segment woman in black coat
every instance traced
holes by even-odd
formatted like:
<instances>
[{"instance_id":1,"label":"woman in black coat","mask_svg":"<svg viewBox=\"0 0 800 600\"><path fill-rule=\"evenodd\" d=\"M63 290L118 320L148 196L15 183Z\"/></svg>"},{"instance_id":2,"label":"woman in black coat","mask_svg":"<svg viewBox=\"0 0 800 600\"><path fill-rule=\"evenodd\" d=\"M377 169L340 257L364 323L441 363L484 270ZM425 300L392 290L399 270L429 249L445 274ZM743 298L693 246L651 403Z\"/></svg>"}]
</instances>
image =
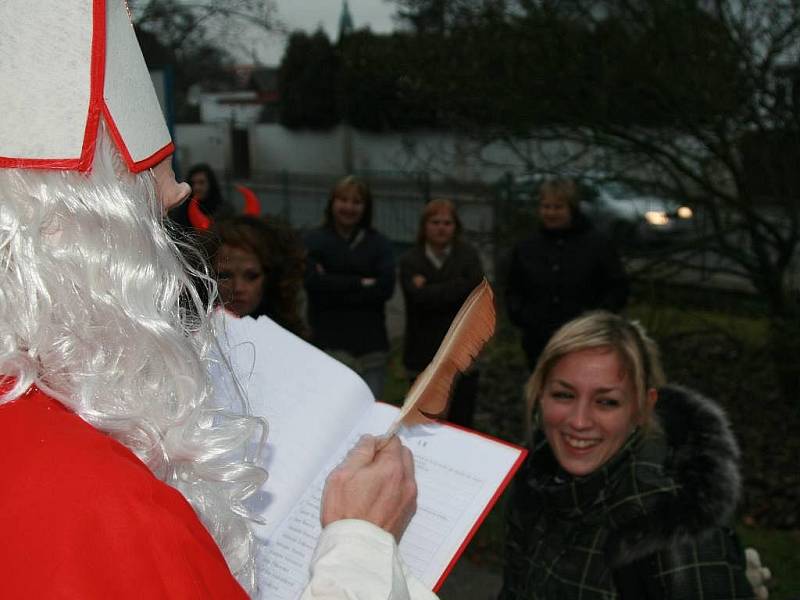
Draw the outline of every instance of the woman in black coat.
<instances>
[{"instance_id":1,"label":"woman in black coat","mask_svg":"<svg viewBox=\"0 0 800 600\"><path fill-rule=\"evenodd\" d=\"M462 226L452 202L440 199L429 202L425 207L421 216L416 244L400 260L400 278L406 306L406 321L403 360L409 380L413 381L431 361L457 312L469 294L480 282L484 275L479 255L472 246L461 240ZM471 426L478 389L478 371L474 369L460 377L455 385L448 415L450 421L467 427Z\"/></svg>"},{"instance_id":2,"label":"woman in black coat","mask_svg":"<svg viewBox=\"0 0 800 600\"><path fill-rule=\"evenodd\" d=\"M191 167L185 176L192 189L192 198L197 200L198 208L202 214L215 220L231 217L234 213L232 206L224 199L218 179L213 169L207 163L199 163ZM190 200L178 206L169 212L170 219L178 226L178 230L185 233L200 225L192 223L189 214Z\"/></svg>"},{"instance_id":3,"label":"woman in black coat","mask_svg":"<svg viewBox=\"0 0 800 600\"><path fill-rule=\"evenodd\" d=\"M305 238L307 257L305 280L308 304L308 317L313 343L348 364L362 376L376 398L382 398L389 345L385 317L385 304L393 294L395 279L395 264L393 250L388 239L372 227L372 195L366 183L352 175L339 180L331 191L322 226L308 232Z\"/></svg>"},{"instance_id":4,"label":"woman in black coat","mask_svg":"<svg viewBox=\"0 0 800 600\"><path fill-rule=\"evenodd\" d=\"M547 344L528 384L528 413L534 420L529 456L517 477L511 499L504 585L499 600L577 599L588 600L742 600L756 597L746 574L746 558L731 524L740 495L739 450L724 413L716 403L688 389L665 384L656 347L639 326L607 312L596 311L565 324Z\"/></svg>"},{"instance_id":5,"label":"woman in black coat","mask_svg":"<svg viewBox=\"0 0 800 600\"><path fill-rule=\"evenodd\" d=\"M624 307L628 294L628 281L626 273L612 242L595 229L579 210L579 197L577 185L571 180L551 180L540 187L538 213L540 223L536 232L513 249L506 293L507 308L511 321L522 330L522 343L531 371L550 336L564 323L588 310L604 309L616 312Z\"/></svg>"}]
</instances>

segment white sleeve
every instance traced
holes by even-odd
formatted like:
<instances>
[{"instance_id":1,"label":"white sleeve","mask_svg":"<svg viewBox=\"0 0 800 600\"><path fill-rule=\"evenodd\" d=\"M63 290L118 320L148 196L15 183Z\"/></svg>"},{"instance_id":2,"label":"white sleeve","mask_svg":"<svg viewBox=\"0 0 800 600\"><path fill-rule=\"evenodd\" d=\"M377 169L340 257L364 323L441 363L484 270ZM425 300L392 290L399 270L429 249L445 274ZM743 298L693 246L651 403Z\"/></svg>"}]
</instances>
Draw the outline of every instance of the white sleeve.
<instances>
[{"instance_id":1,"label":"white sleeve","mask_svg":"<svg viewBox=\"0 0 800 600\"><path fill-rule=\"evenodd\" d=\"M407 572L400 559L398 547L392 535L369 522L349 519L337 521L327 526L322 532L312 561L310 581L303 593L301 600L434 600L438 597L423 586L414 576Z\"/></svg>"}]
</instances>

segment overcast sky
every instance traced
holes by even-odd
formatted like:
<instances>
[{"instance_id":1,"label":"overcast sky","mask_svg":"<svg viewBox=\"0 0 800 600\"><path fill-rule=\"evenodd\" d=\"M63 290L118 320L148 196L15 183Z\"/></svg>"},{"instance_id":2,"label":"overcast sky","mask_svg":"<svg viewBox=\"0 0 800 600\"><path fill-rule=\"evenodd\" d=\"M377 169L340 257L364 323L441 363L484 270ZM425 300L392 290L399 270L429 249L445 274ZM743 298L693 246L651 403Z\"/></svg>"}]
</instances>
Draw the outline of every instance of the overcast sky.
<instances>
[{"instance_id":1,"label":"overcast sky","mask_svg":"<svg viewBox=\"0 0 800 600\"><path fill-rule=\"evenodd\" d=\"M290 31L300 29L313 33L320 24L331 39L335 40L338 33L338 24L343 0L275 0L279 18ZM354 26L358 29L368 26L375 32L388 32L394 28L391 18L395 11L395 4L382 0L348 0ZM278 64L283 53L286 37L276 35L271 37L265 48L259 48L258 56L266 64Z\"/></svg>"}]
</instances>

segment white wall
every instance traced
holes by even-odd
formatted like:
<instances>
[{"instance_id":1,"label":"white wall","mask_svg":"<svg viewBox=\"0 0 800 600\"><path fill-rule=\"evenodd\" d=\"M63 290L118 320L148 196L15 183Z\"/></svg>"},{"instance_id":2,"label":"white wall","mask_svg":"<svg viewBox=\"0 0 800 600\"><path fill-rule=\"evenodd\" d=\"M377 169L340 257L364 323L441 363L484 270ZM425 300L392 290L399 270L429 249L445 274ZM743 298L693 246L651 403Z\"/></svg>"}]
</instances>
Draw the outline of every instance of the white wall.
<instances>
[{"instance_id":1,"label":"white wall","mask_svg":"<svg viewBox=\"0 0 800 600\"><path fill-rule=\"evenodd\" d=\"M255 173L266 171L280 171L341 174L344 170L342 145L343 143L342 128L338 127L326 132L310 131L293 131L276 124L260 124L250 128L251 169Z\"/></svg>"},{"instance_id":2,"label":"white wall","mask_svg":"<svg viewBox=\"0 0 800 600\"><path fill-rule=\"evenodd\" d=\"M576 149L563 142L532 143L519 141L514 148L498 143L485 146L465 137L443 132L423 131L377 134L345 129L343 125L324 132L315 131L290 130L276 124L258 124L249 127L251 166L252 173L283 171L341 175L347 171L346 153L349 145L354 171L416 172L425 171L435 180L478 181L493 182L509 171L519 172L526 168L526 163L538 165L556 164ZM229 124L176 125L179 164L186 166L203 161L220 170L230 170L230 143Z\"/></svg>"},{"instance_id":3,"label":"white wall","mask_svg":"<svg viewBox=\"0 0 800 600\"><path fill-rule=\"evenodd\" d=\"M200 118L203 123L235 123L237 127L247 127L256 123L263 108L262 104L258 102L257 94L253 91L233 91L217 93L201 93L200 98Z\"/></svg>"},{"instance_id":4,"label":"white wall","mask_svg":"<svg viewBox=\"0 0 800 600\"><path fill-rule=\"evenodd\" d=\"M358 171L384 171L399 172L428 171L436 179L479 180L492 181L508 170L519 170L523 164L513 153L498 145L483 149L465 138L447 133L425 131L379 134L351 130L349 134L353 168ZM251 165L254 171L279 171L310 172L340 174L346 171L347 131L344 126L338 126L326 132L306 131L293 131L276 124L262 124L251 127Z\"/></svg>"},{"instance_id":5,"label":"white wall","mask_svg":"<svg viewBox=\"0 0 800 600\"><path fill-rule=\"evenodd\" d=\"M228 124L178 124L175 128L175 142L177 150L177 159L180 169L183 173L194 164L202 162L207 163L218 173L222 173L230 169L231 156L230 143L231 138Z\"/></svg>"}]
</instances>

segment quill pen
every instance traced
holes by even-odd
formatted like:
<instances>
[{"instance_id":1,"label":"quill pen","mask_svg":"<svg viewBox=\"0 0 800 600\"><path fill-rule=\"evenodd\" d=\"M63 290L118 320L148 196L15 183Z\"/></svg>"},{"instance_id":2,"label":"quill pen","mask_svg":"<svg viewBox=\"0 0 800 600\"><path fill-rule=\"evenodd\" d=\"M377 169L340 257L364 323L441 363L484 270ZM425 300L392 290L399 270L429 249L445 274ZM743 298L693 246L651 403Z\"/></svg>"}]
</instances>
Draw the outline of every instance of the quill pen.
<instances>
[{"instance_id":1,"label":"quill pen","mask_svg":"<svg viewBox=\"0 0 800 600\"><path fill-rule=\"evenodd\" d=\"M386 443L397 431L401 425L411 425L431 422L431 416L440 415L447 407L449 397L456 373L466 371L486 343L494 335L496 318L493 292L486 278L472 291L457 314L431 362L417 378L409 391L398 417L386 433L385 437Z\"/></svg>"}]
</instances>

